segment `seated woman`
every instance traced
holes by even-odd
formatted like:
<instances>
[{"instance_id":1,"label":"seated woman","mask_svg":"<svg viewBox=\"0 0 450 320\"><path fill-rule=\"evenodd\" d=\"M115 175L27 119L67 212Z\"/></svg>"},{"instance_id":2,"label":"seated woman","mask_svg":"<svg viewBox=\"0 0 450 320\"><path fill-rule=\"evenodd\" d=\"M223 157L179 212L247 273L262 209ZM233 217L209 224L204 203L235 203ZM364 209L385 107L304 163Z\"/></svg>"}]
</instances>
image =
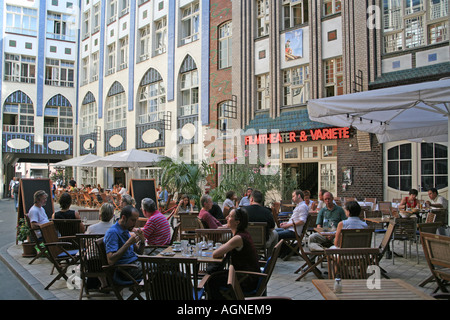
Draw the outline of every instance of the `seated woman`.
<instances>
[{"instance_id":1,"label":"seated woman","mask_svg":"<svg viewBox=\"0 0 450 320\"><path fill-rule=\"evenodd\" d=\"M410 189L408 197L404 197L399 205L398 209L403 209L405 210L409 208L417 208L419 203L417 200L418 192L416 189Z\"/></svg>"},{"instance_id":2,"label":"seated woman","mask_svg":"<svg viewBox=\"0 0 450 320\"><path fill-rule=\"evenodd\" d=\"M349 201L345 203L344 209L347 219L340 222L338 224L335 235L334 246L329 248L339 248L340 242L341 242L342 232L341 234L342 229L364 229L369 228L367 224L359 218L361 212L361 208L357 201Z\"/></svg>"},{"instance_id":3,"label":"seated woman","mask_svg":"<svg viewBox=\"0 0 450 320\"><path fill-rule=\"evenodd\" d=\"M108 229L113 225L114 210L114 206L110 203L105 203L101 205L99 217L100 215L100 220L99 222L92 225L87 228L86 234L105 234Z\"/></svg>"},{"instance_id":4,"label":"seated woman","mask_svg":"<svg viewBox=\"0 0 450 320\"><path fill-rule=\"evenodd\" d=\"M74 211L75 210L70 210L70 207L72 203L72 198L70 194L66 192L60 196L59 200L60 208L61 206L60 211L55 212L52 216L52 219L81 219L79 213ZM85 228L82 222L80 222L80 232L84 234Z\"/></svg>"},{"instance_id":5,"label":"seated woman","mask_svg":"<svg viewBox=\"0 0 450 320\"><path fill-rule=\"evenodd\" d=\"M233 236L228 242L221 246L213 252L213 258L219 259L228 254L234 267L238 271L260 272L257 253L250 235L246 230L248 225L248 214L244 207L243 208L233 209L227 217L227 227L231 229ZM221 300L225 298L221 291L226 287L228 275L228 271L219 271L212 274L207 283L208 296L213 300ZM248 276L240 284L243 291L246 292L255 290L257 286L259 278L256 276Z\"/></svg>"},{"instance_id":6,"label":"seated woman","mask_svg":"<svg viewBox=\"0 0 450 320\"><path fill-rule=\"evenodd\" d=\"M184 213L188 213L193 211L193 208L191 202L190 204L190 199L188 195L186 194L184 194L181 198L181 199L176 209L175 214Z\"/></svg>"}]
</instances>

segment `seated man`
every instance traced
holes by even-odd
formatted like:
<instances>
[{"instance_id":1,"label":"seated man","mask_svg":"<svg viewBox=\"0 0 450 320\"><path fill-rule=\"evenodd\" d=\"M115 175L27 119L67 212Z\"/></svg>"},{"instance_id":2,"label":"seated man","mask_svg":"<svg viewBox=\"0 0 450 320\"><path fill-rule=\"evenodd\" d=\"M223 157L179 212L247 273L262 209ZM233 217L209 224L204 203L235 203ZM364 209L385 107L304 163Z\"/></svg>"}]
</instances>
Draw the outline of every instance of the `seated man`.
<instances>
[{"instance_id":1,"label":"seated man","mask_svg":"<svg viewBox=\"0 0 450 320\"><path fill-rule=\"evenodd\" d=\"M337 228L338 224L342 221L347 219L347 218L343 209L335 204L333 195L329 192L326 192L323 197L326 206L320 210L317 217L316 222L318 228L326 227ZM331 247L334 243L334 235L330 236L324 236L319 233L313 233L309 238L309 244L318 244L322 246L327 248Z\"/></svg>"},{"instance_id":2,"label":"seated man","mask_svg":"<svg viewBox=\"0 0 450 320\"><path fill-rule=\"evenodd\" d=\"M129 233L133 229L139 217L139 213L137 209L132 206L125 206L121 211L119 220L111 227L106 232L104 239L108 262L110 265L119 264L134 264L138 266L138 268L131 268L127 270L132 277L137 280L142 279L142 267L138 259L137 254L143 254L145 246L145 239L142 230L138 229L137 228L136 233Z\"/></svg>"},{"instance_id":3,"label":"seated man","mask_svg":"<svg viewBox=\"0 0 450 320\"><path fill-rule=\"evenodd\" d=\"M166 217L158 210L155 202L150 198L144 198L141 202L141 206L144 216L148 218L146 223L142 230L147 241L149 245L165 245L170 243L171 235L171 231L169 223Z\"/></svg>"},{"instance_id":4,"label":"seated man","mask_svg":"<svg viewBox=\"0 0 450 320\"><path fill-rule=\"evenodd\" d=\"M211 229L215 229L219 228L223 226L215 217L213 217L209 211L212 207L213 206L213 202L211 196L207 195L205 195L201 197L200 201L202 208L200 212L199 213L198 218L201 219L204 224L206 224L205 228Z\"/></svg>"},{"instance_id":5,"label":"seated man","mask_svg":"<svg viewBox=\"0 0 450 320\"><path fill-rule=\"evenodd\" d=\"M253 190L250 199L250 205L243 207L247 210L249 222L267 222L266 233L266 247L268 250L268 255L271 255L274 247L278 241L278 234L275 230L275 224L271 210L263 206L263 197L262 193L258 190Z\"/></svg>"},{"instance_id":6,"label":"seated man","mask_svg":"<svg viewBox=\"0 0 450 320\"><path fill-rule=\"evenodd\" d=\"M35 233L38 239L42 237L41 232L39 229L39 225L50 222L44 208L48 198L48 194L43 190L39 190L34 193L34 205L29 209L28 216L30 220L31 228L35 230Z\"/></svg>"},{"instance_id":7,"label":"seated man","mask_svg":"<svg viewBox=\"0 0 450 320\"><path fill-rule=\"evenodd\" d=\"M440 208L447 209L448 207L448 201L443 196L439 195L438 196L438 192L436 188L432 188L428 190L428 193L430 200L427 200L426 203L429 206L435 208Z\"/></svg>"}]
</instances>

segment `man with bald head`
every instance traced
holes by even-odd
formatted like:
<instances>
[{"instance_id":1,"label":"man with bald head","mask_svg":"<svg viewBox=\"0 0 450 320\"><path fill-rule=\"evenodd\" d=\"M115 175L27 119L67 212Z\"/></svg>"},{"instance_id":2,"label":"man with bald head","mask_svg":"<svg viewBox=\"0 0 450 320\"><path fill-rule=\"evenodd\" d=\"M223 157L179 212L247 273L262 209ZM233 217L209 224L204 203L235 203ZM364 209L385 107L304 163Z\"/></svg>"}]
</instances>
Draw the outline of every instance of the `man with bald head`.
<instances>
[{"instance_id":1,"label":"man with bald head","mask_svg":"<svg viewBox=\"0 0 450 320\"><path fill-rule=\"evenodd\" d=\"M339 222L347 219L346 215L343 209L335 204L333 194L330 192L325 192L323 196L323 200L325 205L319 212L316 220L316 224L318 228L333 228L331 227L337 228ZM318 233L313 233L309 238L309 243L315 243L319 244L323 247L330 248L333 244L333 240L334 236L324 236Z\"/></svg>"}]
</instances>

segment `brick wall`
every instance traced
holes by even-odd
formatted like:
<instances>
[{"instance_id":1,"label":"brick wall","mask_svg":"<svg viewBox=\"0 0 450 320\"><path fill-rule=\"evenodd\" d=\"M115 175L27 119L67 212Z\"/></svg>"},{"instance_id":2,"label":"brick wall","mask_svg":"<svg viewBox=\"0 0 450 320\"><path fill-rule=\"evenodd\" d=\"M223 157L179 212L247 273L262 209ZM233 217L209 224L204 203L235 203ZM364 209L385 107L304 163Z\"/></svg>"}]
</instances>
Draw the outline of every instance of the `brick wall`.
<instances>
[{"instance_id":1,"label":"brick wall","mask_svg":"<svg viewBox=\"0 0 450 320\"><path fill-rule=\"evenodd\" d=\"M362 152L358 151L357 131L350 139L338 141L337 179L338 183L337 190L337 196L344 197L355 197L359 200L363 200L367 197L375 197L379 200L383 200L383 150L382 145L378 143L376 136L372 134L370 135L371 151L366 151ZM352 185L347 186L345 193L342 188L343 178L343 167L351 168L353 169Z\"/></svg>"}]
</instances>

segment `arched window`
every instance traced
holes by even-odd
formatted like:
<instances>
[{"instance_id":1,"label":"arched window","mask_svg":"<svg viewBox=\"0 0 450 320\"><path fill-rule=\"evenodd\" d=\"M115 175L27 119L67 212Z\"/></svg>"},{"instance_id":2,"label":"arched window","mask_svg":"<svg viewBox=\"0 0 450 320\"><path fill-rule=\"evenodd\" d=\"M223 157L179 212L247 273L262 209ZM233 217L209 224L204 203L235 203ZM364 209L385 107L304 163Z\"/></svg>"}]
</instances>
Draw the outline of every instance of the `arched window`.
<instances>
[{"instance_id":1,"label":"arched window","mask_svg":"<svg viewBox=\"0 0 450 320\"><path fill-rule=\"evenodd\" d=\"M166 101L166 92L163 80L159 72L152 68L144 75L139 88L139 103L137 112L138 120L138 124L144 124L159 121L163 119Z\"/></svg>"},{"instance_id":2,"label":"arched window","mask_svg":"<svg viewBox=\"0 0 450 320\"><path fill-rule=\"evenodd\" d=\"M92 133L95 129L97 125L97 120L98 116L97 107L96 101L94 95L90 92L88 92L83 100L80 111L80 135L84 135Z\"/></svg>"},{"instance_id":3,"label":"arched window","mask_svg":"<svg viewBox=\"0 0 450 320\"><path fill-rule=\"evenodd\" d=\"M72 106L68 100L62 95L58 94L51 98L47 103L44 112L44 134L72 136L73 134L73 117Z\"/></svg>"},{"instance_id":4,"label":"arched window","mask_svg":"<svg viewBox=\"0 0 450 320\"><path fill-rule=\"evenodd\" d=\"M107 97L105 107L106 105L106 130L111 130L126 127L127 121L127 102L124 88L120 83L116 81L112 86L109 91Z\"/></svg>"},{"instance_id":5,"label":"arched window","mask_svg":"<svg viewBox=\"0 0 450 320\"><path fill-rule=\"evenodd\" d=\"M198 114L199 110L199 87L198 70L194 60L188 55L185 59L182 65L180 72L180 81L181 103L178 111L178 116L187 116L194 115Z\"/></svg>"},{"instance_id":6,"label":"arched window","mask_svg":"<svg viewBox=\"0 0 450 320\"><path fill-rule=\"evenodd\" d=\"M29 133L34 133L34 112L33 103L30 98L26 94L21 91L16 91L9 96L5 101L3 111L3 131L6 132Z\"/></svg>"}]
</instances>

